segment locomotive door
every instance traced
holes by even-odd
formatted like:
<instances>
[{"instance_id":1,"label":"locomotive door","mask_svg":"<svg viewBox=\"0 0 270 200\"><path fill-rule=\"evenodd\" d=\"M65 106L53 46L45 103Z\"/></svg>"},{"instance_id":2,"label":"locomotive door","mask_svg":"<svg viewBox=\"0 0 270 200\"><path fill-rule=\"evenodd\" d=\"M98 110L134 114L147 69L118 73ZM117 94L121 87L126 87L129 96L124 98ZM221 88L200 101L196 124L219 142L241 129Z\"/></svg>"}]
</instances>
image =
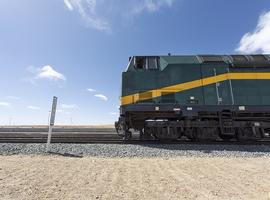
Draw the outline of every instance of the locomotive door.
<instances>
[{"instance_id":1,"label":"locomotive door","mask_svg":"<svg viewBox=\"0 0 270 200\"><path fill-rule=\"evenodd\" d=\"M234 104L233 93L232 84L231 80L227 79L225 80L220 76L218 75L223 75L228 76L226 75L230 72L229 70L229 66L224 63L208 63L206 64L202 64L201 68L202 74L202 79L210 77L212 77L214 81L214 83L209 85L204 86L203 89L205 105L232 105Z\"/></svg>"}]
</instances>

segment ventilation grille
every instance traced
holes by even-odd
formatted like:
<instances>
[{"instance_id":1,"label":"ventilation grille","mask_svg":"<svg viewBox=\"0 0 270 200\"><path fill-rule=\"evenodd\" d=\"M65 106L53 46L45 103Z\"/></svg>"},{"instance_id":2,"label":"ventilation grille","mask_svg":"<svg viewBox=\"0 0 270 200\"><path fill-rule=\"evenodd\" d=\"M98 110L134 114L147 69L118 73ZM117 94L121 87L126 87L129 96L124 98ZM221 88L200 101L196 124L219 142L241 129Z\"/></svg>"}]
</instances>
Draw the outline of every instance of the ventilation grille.
<instances>
[{"instance_id":1,"label":"ventilation grille","mask_svg":"<svg viewBox=\"0 0 270 200\"><path fill-rule=\"evenodd\" d=\"M248 62L248 58L246 56L242 55L232 55L231 58L232 56L232 61L235 62Z\"/></svg>"},{"instance_id":2,"label":"ventilation grille","mask_svg":"<svg viewBox=\"0 0 270 200\"><path fill-rule=\"evenodd\" d=\"M269 60L263 55L252 55L250 56L254 62L265 62Z\"/></svg>"},{"instance_id":3,"label":"ventilation grille","mask_svg":"<svg viewBox=\"0 0 270 200\"><path fill-rule=\"evenodd\" d=\"M231 63L232 67L250 68L265 68L265 67L269 68L270 66L270 62L269 57L268 57L264 55L246 55L248 56L240 55L232 55L231 58Z\"/></svg>"},{"instance_id":4,"label":"ventilation grille","mask_svg":"<svg viewBox=\"0 0 270 200\"><path fill-rule=\"evenodd\" d=\"M210 55L201 55L200 58L202 61L203 62L223 62L224 61L222 56Z\"/></svg>"}]
</instances>

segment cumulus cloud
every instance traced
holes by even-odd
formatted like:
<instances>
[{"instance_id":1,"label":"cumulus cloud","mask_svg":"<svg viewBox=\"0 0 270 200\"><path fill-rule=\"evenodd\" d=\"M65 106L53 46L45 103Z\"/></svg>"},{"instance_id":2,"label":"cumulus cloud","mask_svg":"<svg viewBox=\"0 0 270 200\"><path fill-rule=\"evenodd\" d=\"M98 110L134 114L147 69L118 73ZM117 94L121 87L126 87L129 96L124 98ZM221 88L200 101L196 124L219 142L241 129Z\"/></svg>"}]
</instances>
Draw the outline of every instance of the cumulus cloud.
<instances>
[{"instance_id":1,"label":"cumulus cloud","mask_svg":"<svg viewBox=\"0 0 270 200\"><path fill-rule=\"evenodd\" d=\"M45 66L40 69L38 69L38 73L36 77L38 79L44 79L61 80L66 80L66 77L62 74L58 72L52 67L48 65L46 66Z\"/></svg>"},{"instance_id":2,"label":"cumulus cloud","mask_svg":"<svg viewBox=\"0 0 270 200\"><path fill-rule=\"evenodd\" d=\"M240 42L236 51L240 53L270 53L270 10L269 12L263 13L259 18L258 23L254 31L246 33L242 38Z\"/></svg>"},{"instance_id":3,"label":"cumulus cloud","mask_svg":"<svg viewBox=\"0 0 270 200\"><path fill-rule=\"evenodd\" d=\"M86 23L89 27L100 31L111 32L111 25L113 20L116 20L118 25L122 17L125 21L126 19L140 14L145 12L152 13L158 11L162 8L167 7L171 7L176 0L131 0L127 1L121 0L105 0L107 1L101 0L63 0L65 7L71 12L77 12Z\"/></svg>"},{"instance_id":4,"label":"cumulus cloud","mask_svg":"<svg viewBox=\"0 0 270 200\"><path fill-rule=\"evenodd\" d=\"M79 109L79 106L75 104L61 104L61 108L64 109Z\"/></svg>"},{"instance_id":5,"label":"cumulus cloud","mask_svg":"<svg viewBox=\"0 0 270 200\"><path fill-rule=\"evenodd\" d=\"M96 92L96 90L91 88L88 88L87 91L90 92Z\"/></svg>"},{"instance_id":6,"label":"cumulus cloud","mask_svg":"<svg viewBox=\"0 0 270 200\"><path fill-rule=\"evenodd\" d=\"M40 107L34 106L27 106L28 109L33 110L40 110Z\"/></svg>"},{"instance_id":7,"label":"cumulus cloud","mask_svg":"<svg viewBox=\"0 0 270 200\"><path fill-rule=\"evenodd\" d=\"M36 80L43 79L58 81L60 80L65 81L66 81L66 77L62 74L57 71L52 67L48 65L47 65L40 68L35 68L37 67L31 66L27 67L27 71L33 74L33 76L32 77L24 78L23 81L29 82L35 85L36 85Z\"/></svg>"},{"instance_id":8,"label":"cumulus cloud","mask_svg":"<svg viewBox=\"0 0 270 200\"><path fill-rule=\"evenodd\" d=\"M8 102L0 102L0 107L10 107L12 105Z\"/></svg>"},{"instance_id":9,"label":"cumulus cloud","mask_svg":"<svg viewBox=\"0 0 270 200\"><path fill-rule=\"evenodd\" d=\"M108 99L105 95L101 94L98 94L94 95L94 96L101 99L102 100L107 101Z\"/></svg>"}]
</instances>

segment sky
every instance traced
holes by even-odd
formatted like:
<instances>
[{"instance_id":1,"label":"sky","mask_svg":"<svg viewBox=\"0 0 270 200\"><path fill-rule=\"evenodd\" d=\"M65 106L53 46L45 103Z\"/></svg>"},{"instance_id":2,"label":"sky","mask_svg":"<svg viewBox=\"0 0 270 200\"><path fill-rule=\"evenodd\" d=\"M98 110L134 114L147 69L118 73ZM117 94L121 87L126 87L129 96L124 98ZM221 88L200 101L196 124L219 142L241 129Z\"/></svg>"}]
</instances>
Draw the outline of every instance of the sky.
<instances>
[{"instance_id":1,"label":"sky","mask_svg":"<svg viewBox=\"0 0 270 200\"><path fill-rule=\"evenodd\" d=\"M135 0L12 0L0 0L0 125L26 125L47 124L53 96L58 96L58 104L56 118L56 124L76 125L112 124L118 119L119 111L119 99L121 92L121 74L126 68L129 56L138 55L165 55L169 53L173 55L208 54L235 54L270 53L270 0Z\"/></svg>"}]
</instances>

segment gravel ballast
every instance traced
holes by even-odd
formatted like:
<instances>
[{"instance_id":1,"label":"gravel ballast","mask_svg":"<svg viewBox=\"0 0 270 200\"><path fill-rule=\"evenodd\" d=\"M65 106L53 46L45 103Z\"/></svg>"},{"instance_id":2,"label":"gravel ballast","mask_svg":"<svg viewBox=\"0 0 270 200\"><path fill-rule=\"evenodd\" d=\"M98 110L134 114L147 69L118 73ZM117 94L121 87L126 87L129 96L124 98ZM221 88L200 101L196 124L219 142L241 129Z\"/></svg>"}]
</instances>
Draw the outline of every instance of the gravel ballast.
<instances>
[{"instance_id":1,"label":"gravel ballast","mask_svg":"<svg viewBox=\"0 0 270 200\"><path fill-rule=\"evenodd\" d=\"M270 156L270 145L214 145L204 144L200 145L196 144L141 144L143 145L133 144L51 144L51 152L61 155L87 156L108 157L165 157L188 156L202 157L206 156L225 157L253 157ZM37 154L39 155L46 154L45 152L46 144L32 144L10 143L0 143L0 155L33 155Z\"/></svg>"}]
</instances>

